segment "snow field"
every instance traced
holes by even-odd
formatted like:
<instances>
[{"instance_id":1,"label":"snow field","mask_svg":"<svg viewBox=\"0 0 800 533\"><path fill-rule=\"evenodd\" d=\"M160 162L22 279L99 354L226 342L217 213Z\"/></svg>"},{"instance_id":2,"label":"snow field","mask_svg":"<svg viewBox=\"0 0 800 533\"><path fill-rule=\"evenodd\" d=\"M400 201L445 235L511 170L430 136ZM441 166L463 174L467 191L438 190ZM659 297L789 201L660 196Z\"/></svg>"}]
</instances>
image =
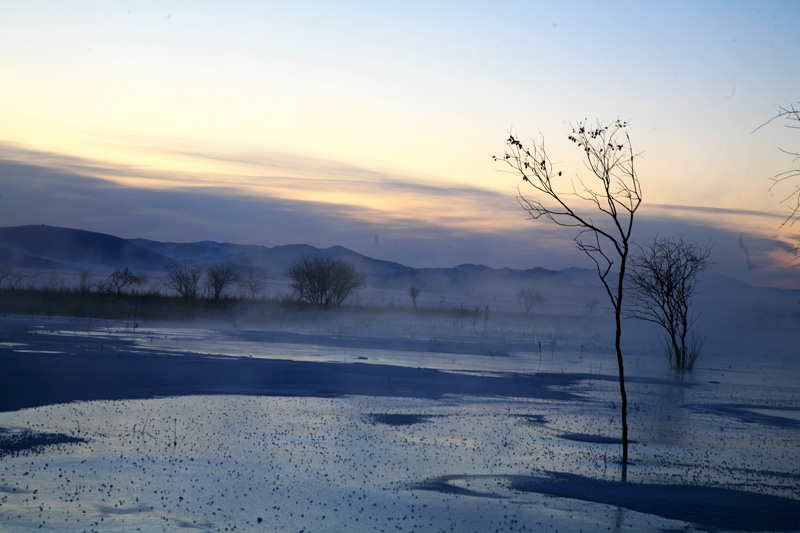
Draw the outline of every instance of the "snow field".
<instances>
[{"instance_id":1,"label":"snow field","mask_svg":"<svg viewBox=\"0 0 800 533\"><path fill-rule=\"evenodd\" d=\"M63 433L88 439L85 444L59 445L38 454L24 452L4 458L0 475L0 530L25 531L40 527L44 531L172 531L184 528L205 531L382 531L635 530L686 526L679 522L593 503L514 491L508 480L518 476L566 472L610 480L617 479L619 446L602 440L617 437L614 382L592 380L573 387L582 400L562 401L499 398L449 397L441 400L359 397L329 399L238 396L194 396L135 401L97 401L48 406L2 414L3 426ZM686 405L717 403L735 391L716 385L690 387L668 386L674 397L665 396L664 385L639 384L630 386L638 407L631 412L631 481L716 486L796 498L800 491L797 428L748 423L705 410L671 405L674 400ZM386 414L425 415L422 419L381 417ZM425 483L450 476L433 491ZM564 435L583 435L584 439L571 440ZM392 424L381 420L412 422Z\"/></svg>"}]
</instances>

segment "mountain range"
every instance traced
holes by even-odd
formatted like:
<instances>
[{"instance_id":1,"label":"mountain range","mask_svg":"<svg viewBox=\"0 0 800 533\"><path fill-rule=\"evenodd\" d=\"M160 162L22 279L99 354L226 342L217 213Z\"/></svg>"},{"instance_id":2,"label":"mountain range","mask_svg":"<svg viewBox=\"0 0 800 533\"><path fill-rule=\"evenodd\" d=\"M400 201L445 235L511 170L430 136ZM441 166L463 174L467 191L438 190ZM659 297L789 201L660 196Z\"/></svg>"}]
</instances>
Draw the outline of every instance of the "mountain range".
<instances>
[{"instance_id":1,"label":"mountain range","mask_svg":"<svg viewBox=\"0 0 800 533\"><path fill-rule=\"evenodd\" d=\"M594 271L575 268L558 271L537 268L518 270L506 268L496 269L481 265L468 264L447 268L414 268L394 262L372 258L340 246L321 249L305 244L297 244L269 247L251 244L237 244L206 241L184 243L162 242L139 238L127 239L105 234L77 229L38 225L0 227L0 265L23 270L78 272L84 270L101 274L122 266L156 277L164 275L170 263L179 262L203 268L213 264L230 262L240 269L259 268L267 279L281 280L290 263L305 254L323 253L348 260L363 270L367 275L371 286L388 289L406 289L415 283L427 286L464 286L499 281L522 285L543 279L551 283L568 280L594 283Z\"/></svg>"},{"instance_id":2,"label":"mountain range","mask_svg":"<svg viewBox=\"0 0 800 533\"><path fill-rule=\"evenodd\" d=\"M394 262L372 258L340 246L321 249L305 244L295 244L270 247L205 241L184 243L162 242L139 238L127 239L91 231L42 225L0 227L0 266L29 273L57 275L75 278L82 270L103 278L121 266L145 274L155 283L166 277L168 266L175 261L202 268L227 261L241 271L250 268L259 269L267 282L275 284L278 294L287 281L284 273L291 262L306 254L323 253L346 259L364 271L373 294L385 294L389 301L402 301L411 285L419 286L431 302L441 301L443 305L478 305L473 302L493 302L499 306L499 299L505 300L505 307L515 307L520 288L533 287L545 295L551 306L582 305L590 301L607 302L594 270L573 267L558 271L536 268L523 270L467 264L446 268L415 268ZM749 302L787 302L783 306L789 309L800 293L796 291L753 286L714 272L703 273L701 299L711 303L746 296Z\"/></svg>"}]
</instances>

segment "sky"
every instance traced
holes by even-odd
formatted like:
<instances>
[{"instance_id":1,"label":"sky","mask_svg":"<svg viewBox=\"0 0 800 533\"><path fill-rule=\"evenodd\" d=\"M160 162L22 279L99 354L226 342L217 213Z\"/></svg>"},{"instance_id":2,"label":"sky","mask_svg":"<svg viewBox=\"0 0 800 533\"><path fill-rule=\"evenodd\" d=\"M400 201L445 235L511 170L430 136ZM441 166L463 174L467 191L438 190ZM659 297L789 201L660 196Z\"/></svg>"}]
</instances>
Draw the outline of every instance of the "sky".
<instances>
[{"instance_id":1,"label":"sky","mask_svg":"<svg viewBox=\"0 0 800 533\"><path fill-rule=\"evenodd\" d=\"M637 217L634 239L644 244L656 236L676 235L714 247L715 270L754 284L800 288L800 260L790 252L800 238L800 224L782 226L789 208L780 202L793 190L790 182L771 188L770 178L798 164L779 149L798 150L800 134L777 121L757 130L783 107L800 103L799 35L800 3L792 1L616 2L373 2L47 1L0 3L0 225L47 224L164 241L216 241L271 246L304 242L319 247L342 245L369 256L421 267L476 263L501 268L592 266L574 247L573 233L527 219L516 200L519 179L494 163L511 131L521 138L546 139L550 158L572 179L585 173L580 152L566 139L576 122L627 120L644 200Z\"/></svg>"}]
</instances>

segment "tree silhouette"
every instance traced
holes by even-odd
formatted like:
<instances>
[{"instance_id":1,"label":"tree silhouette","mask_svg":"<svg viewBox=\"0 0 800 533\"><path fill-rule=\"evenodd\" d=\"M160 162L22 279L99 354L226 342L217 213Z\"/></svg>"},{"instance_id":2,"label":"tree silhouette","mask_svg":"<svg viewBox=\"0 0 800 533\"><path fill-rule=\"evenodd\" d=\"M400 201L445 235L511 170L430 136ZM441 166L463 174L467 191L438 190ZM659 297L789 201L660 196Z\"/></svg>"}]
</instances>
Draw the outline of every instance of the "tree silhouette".
<instances>
[{"instance_id":1,"label":"tree silhouette","mask_svg":"<svg viewBox=\"0 0 800 533\"><path fill-rule=\"evenodd\" d=\"M197 297L198 285L202 273L202 269L196 267L192 267L186 263L174 262L168 266L168 279L165 283L167 287L175 291L185 300L193 300Z\"/></svg>"},{"instance_id":2,"label":"tree silhouette","mask_svg":"<svg viewBox=\"0 0 800 533\"><path fill-rule=\"evenodd\" d=\"M520 289L518 297L521 308L529 318L533 318L536 305L546 302L546 297L537 289L533 287Z\"/></svg>"},{"instance_id":3,"label":"tree silhouette","mask_svg":"<svg viewBox=\"0 0 800 533\"><path fill-rule=\"evenodd\" d=\"M205 286L215 305L220 303L224 290L236 280L236 271L233 263L226 262L207 266L206 271Z\"/></svg>"},{"instance_id":4,"label":"tree silhouette","mask_svg":"<svg viewBox=\"0 0 800 533\"><path fill-rule=\"evenodd\" d=\"M127 286L140 284L144 281L144 277L141 275L137 275L130 271L128 267L118 268L108 276L108 282L109 288L114 290L116 293L118 298L121 298L123 289Z\"/></svg>"},{"instance_id":5,"label":"tree silhouette","mask_svg":"<svg viewBox=\"0 0 800 533\"><path fill-rule=\"evenodd\" d=\"M413 306L413 307L416 311L417 308L417 298L421 292L421 290L418 286L414 285L413 285L409 288L408 293L409 295L412 300Z\"/></svg>"},{"instance_id":6,"label":"tree silhouette","mask_svg":"<svg viewBox=\"0 0 800 533\"><path fill-rule=\"evenodd\" d=\"M248 267L237 280L244 291L254 300L264 289L266 278L264 271L257 267Z\"/></svg>"},{"instance_id":7,"label":"tree silhouette","mask_svg":"<svg viewBox=\"0 0 800 533\"><path fill-rule=\"evenodd\" d=\"M494 160L509 166L512 173L521 177L523 184L532 188L531 195L527 196L517 186L519 203L532 220L544 219L563 227L577 228L578 232L574 239L576 246L594 262L598 276L604 287L615 311L615 344L618 366L621 404L622 444L622 481L627 480L628 446L627 397L625 386L623 356L621 346L621 323L624 281L631 242L634 215L642 200L639 180L634 169L634 157L626 122L618 120L606 127L600 124L590 125L584 120L576 124L567 138L583 151L583 159L589 178L568 179L555 169L546 150L543 137L525 144L512 134L506 141L506 150L502 157L495 156ZM592 215L598 212L603 216L596 221Z\"/></svg>"},{"instance_id":8,"label":"tree silhouette","mask_svg":"<svg viewBox=\"0 0 800 533\"><path fill-rule=\"evenodd\" d=\"M285 274L291 281L290 285L297 295L299 300L324 307L339 306L355 290L366 284L366 278L363 272L358 269L351 263L345 260L325 255L315 255L305 255L291 263Z\"/></svg>"},{"instance_id":9,"label":"tree silhouette","mask_svg":"<svg viewBox=\"0 0 800 533\"><path fill-rule=\"evenodd\" d=\"M678 370L691 370L702 348L704 340L693 327L696 320L691 313L691 305L696 286L697 276L709 266L711 247L688 243L681 238L656 238L653 243L640 247L631 260L630 288L633 297L631 305L625 311L626 316L655 323L664 330L664 345L671 366Z\"/></svg>"},{"instance_id":10,"label":"tree silhouette","mask_svg":"<svg viewBox=\"0 0 800 533\"><path fill-rule=\"evenodd\" d=\"M780 203L786 205L789 211L781 227L788 225L792 225L800 220L800 183L795 182L800 176L800 166L780 173L771 178L772 184L769 189L771 190L785 186L789 182L794 181L792 191L782 199ZM793 104L788 107L779 107L779 112L766 122L754 130L754 132L776 120L782 120L786 122L785 127L792 129L800 130L800 109ZM779 148L780 151L792 157L792 161L796 162L800 161L800 152L795 150L788 150L783 148ZM795 252L800 251L800 242L795 248Z\"/></svg>"},{"instance_id":11,"label":"tree silhouette","mask_svg":"<svg viewBox=\"0 0 800 533\"><path fill-rule=\"evenodd\" d=\"M24 275L14 270L11 266L5 265L0 265L0 287L4 287L11 290L16 290L21 288L21 284L24 279Z\"/></svg>"}]
</instances>

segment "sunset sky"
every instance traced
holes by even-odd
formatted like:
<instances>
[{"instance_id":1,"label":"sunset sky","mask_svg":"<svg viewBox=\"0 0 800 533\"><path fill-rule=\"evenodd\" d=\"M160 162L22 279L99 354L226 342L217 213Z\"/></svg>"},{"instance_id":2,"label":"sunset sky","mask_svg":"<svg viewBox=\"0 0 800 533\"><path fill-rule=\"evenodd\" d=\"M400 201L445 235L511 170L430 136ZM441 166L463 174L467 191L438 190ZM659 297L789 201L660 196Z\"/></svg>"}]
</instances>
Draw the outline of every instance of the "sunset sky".
<instances>
[{"instance_id":1,"label":"sunset sky","mask_svg":"<svg viewBox=\"0 0 800 533\"><path fill-rule=\"evenodd\" d=\"M752 283L800 288L800 260L788 253L800 238L800 225L780 227L789 211L779 202L793 190L790 184L770 190L770 178L799 164L779 149L800 150L800 133L777 121L753 132L782 107L800 103L800 1L433 2L105 1L0 2L0 225L48 224L165 241L209 240L267 245L306 243L321 247L342 245L370 256L416 266L453 266L466 262L513 268L592 266L571 244L572 234L526 220L516 201L517 180L493 162L510 131L523 138L544 136L552 158L570 177L584 171L580 153L566 138L576 120L628 120L644 197L635 239L645 242L657 234L681 234L693 241L714 243L716 270Z\"/></svg>"}]
</instances>

